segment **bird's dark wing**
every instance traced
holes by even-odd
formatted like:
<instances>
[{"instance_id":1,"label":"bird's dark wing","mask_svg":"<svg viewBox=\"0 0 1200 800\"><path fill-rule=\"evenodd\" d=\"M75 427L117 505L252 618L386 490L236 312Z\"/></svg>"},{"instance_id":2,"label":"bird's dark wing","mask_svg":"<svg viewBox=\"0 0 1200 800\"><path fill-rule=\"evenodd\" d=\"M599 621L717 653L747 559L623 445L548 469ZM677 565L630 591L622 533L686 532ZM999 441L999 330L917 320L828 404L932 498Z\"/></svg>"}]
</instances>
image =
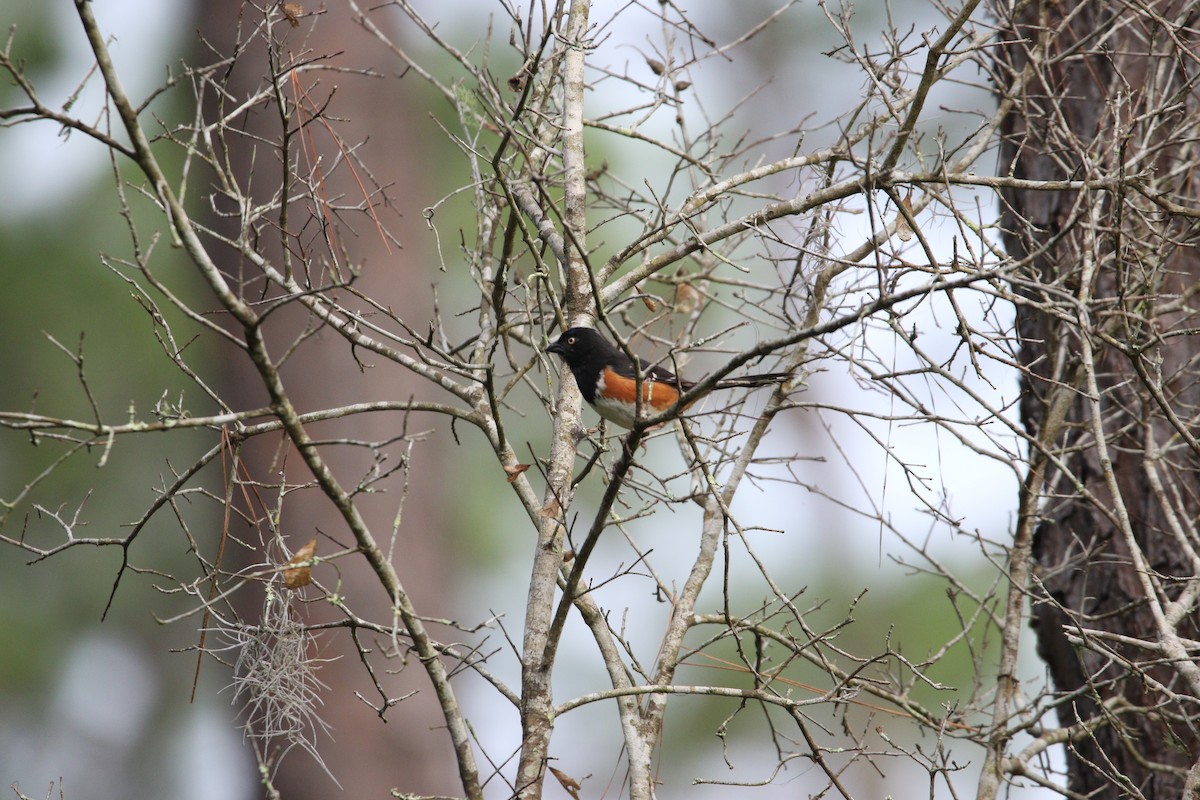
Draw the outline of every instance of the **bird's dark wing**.
<instances>
[{"instance_id":1,"label":"bird's dark wing","mask_svg":"<svg viewBox=\"0 0 1200 800\"><path fill-rule=\"evenodd\" d=\"M643 381L653 381L662 382L678 388L681 392L686 391L695 385L694 382L678 378L672 371L660 366L647 366L638 359L639 370L635 371L633 364L627 357L613 359L609 366L619 375L633 379L640 372Z\"/></svg>"}]
</instances>

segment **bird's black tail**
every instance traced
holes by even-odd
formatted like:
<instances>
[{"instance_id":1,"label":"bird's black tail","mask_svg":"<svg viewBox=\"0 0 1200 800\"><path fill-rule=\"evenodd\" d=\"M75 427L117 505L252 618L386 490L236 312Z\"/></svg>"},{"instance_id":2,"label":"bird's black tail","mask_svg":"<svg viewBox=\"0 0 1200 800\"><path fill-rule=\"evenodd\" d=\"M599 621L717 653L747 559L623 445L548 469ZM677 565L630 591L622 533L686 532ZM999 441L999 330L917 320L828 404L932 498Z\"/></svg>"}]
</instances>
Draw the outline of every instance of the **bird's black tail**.
<instances>
[{"instance_id":1,"label":"bird's black tail","mask_svg":"<svg viewBox=\"0 0 1200 800\"><path fill-rule=\"evenodd\" d=\"M749 375L723 379L715 384L715 389L741 388L751 388L783 383L790 377L790 373L768 373Z\"/></svg>"}]
</instances>

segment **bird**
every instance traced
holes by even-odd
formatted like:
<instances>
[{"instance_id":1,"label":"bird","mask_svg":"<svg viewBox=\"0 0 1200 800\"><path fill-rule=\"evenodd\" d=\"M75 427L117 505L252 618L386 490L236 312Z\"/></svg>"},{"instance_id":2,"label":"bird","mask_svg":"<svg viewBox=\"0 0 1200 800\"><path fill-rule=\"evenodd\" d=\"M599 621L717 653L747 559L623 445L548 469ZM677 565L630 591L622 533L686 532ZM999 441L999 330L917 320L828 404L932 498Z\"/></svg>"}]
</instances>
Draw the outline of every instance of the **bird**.
<instances>
[{"instance_id":1,"label":"bird","mask_svg":"<svg viewBox=\"0 0 1200 800\"><path fill-rule=\"evenodd\" d=\"M640 374L642 393L640 413L642 419L653 417L675 406L682 394L695 386L696 382L681 378L663 367L648 365L640 358L635 362L597 331L588 327L573 327L563 332L558 340L546 347L546 352L559 356L569 367L584 399L600 416L625 428L633 428L639 409L636 400L638 378ZM711 389L750 388L782 383L788 379L789 373L762 373L717 381Z\"/></svg>"}]
</instances>

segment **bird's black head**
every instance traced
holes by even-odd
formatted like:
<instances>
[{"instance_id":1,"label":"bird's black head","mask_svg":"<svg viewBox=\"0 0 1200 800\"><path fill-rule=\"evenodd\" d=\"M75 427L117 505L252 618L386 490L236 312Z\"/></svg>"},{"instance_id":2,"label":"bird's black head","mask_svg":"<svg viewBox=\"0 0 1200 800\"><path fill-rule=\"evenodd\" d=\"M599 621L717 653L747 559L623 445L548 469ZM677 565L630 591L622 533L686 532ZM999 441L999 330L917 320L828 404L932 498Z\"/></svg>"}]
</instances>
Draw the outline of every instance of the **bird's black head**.
<instances>
[{"instance_id":1,"label":"bird's black head","mask_svg":"<svg viewBox=\"0 0 1200 800\"><path fill-rule=\"evenodd\" d=\"M612 359L615 349L602 334L591 328L583 327L575 327L567 330L553 343L546 348L546 352L555 354L561 357L572 371L579 387L588 401L592 402L595 386L595 378Z\"/></svg>"},{"instance_id":2,"label":"bird's black head","mask_svg":"<svg viewBox=\"0 0 1200 800\"><path fill-rule=\"evenodd\" d=\"M567 330L560 336L558 340L546 348L546 352L557 354L570 364L593 351L605 352L610 348L603 336L592 328L582 327L575 327Z\"/></svg>"}]
</instances>

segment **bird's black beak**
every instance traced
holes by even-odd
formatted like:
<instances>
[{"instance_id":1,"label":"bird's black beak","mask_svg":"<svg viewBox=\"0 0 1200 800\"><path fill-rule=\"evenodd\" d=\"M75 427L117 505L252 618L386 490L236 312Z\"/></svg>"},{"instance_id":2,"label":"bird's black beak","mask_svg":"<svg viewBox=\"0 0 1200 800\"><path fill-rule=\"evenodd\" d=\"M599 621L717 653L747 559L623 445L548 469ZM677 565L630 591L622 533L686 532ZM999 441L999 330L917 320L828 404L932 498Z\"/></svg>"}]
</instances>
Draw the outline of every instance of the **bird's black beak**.
<instances>
[{"instance_id":1,"label":"bird's black beak","mask_svg":"<svg viewBox=\"0 0 1200 800\"><path fill-rule=\"evenodd\" d=\"M546 352L555 354L565 358L566 350L560 339L546 347Z\"/></svg>"}]
</instances>

